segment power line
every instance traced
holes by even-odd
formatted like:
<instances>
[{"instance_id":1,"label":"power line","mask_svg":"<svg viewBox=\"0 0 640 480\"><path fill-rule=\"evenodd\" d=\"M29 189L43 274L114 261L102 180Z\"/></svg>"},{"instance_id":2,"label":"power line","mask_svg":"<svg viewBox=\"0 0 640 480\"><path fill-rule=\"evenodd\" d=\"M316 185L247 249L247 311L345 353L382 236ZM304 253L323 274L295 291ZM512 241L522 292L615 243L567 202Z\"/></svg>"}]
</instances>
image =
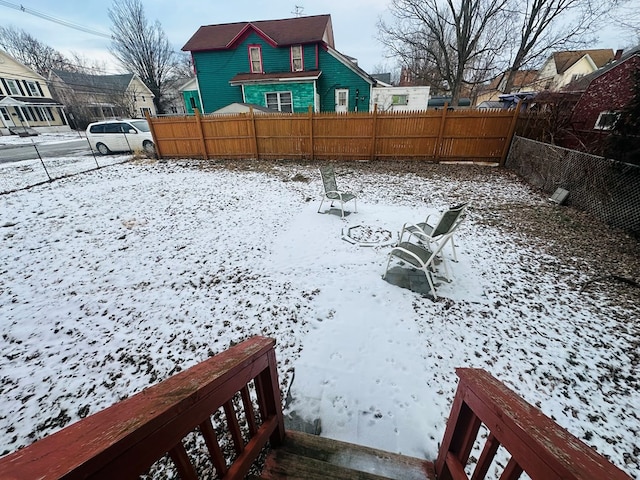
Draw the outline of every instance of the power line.
<instances>
[{"instance_id":1,"label":"power line","mask_svg":"<svg viewBox=\"0 0 640 480\"><path fill-rule=\"evenodd\" d=\"M15 9L43 19L63 26L108 39L113 38L110 34L87 28L87 27L54 17L50 15L10 2L4 0L0 0L0 5Z\"/></svg>"}]
</instances>

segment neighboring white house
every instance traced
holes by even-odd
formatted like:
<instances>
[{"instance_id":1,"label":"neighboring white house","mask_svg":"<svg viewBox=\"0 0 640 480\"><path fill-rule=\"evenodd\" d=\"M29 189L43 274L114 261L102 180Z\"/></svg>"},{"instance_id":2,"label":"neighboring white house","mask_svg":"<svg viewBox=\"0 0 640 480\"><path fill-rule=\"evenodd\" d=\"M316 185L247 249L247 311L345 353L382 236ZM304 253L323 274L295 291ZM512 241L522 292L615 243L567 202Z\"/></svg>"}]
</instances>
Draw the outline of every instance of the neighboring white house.
<instances>
[{"instance_id":1,"label":"neighboring white house","mask_svg":"<svg viewBox=\"0 0 640 480\"><path fill-rule=\"evenodd\" d=\"M0 135L46 132L65 131L70 129L62 105L53 99L45 78L35 72L4 52L0 50Z\"/></svg>"},{"instance_id":2,"label":"neighboring white house","mask_svg":"<svg viewBox=\"0 0 640 480\"><path fill-rule=\"evenodd\" d=\"M430 89L428 86L404 86L400 87L384 86L376 86L372 88L371 105L370 110L372 110L376 104L378 111L411 111L426 110L428 104Z\"/></svg>"}]
</instances>

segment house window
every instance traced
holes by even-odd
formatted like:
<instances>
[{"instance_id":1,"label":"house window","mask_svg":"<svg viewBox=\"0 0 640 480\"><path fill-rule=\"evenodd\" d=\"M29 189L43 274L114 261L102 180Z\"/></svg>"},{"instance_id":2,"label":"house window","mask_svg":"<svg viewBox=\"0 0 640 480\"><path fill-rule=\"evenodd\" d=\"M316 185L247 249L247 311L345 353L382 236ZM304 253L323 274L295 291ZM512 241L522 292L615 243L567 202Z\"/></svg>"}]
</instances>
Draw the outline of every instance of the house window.
<instances>
[{"instance_id":1,"label":"house window","mask_svg":"<svg viewBox=\"0 0 640 480\"><path fill-rule=\"evenodd\" d=\"M291 47L291 69L293 72L304 71L303 54L303 50L301 45L295 45Z\"/></svg>"},{"instance_id":2,"label":"house window","mask_svg":"<svg viewBox=\"0 0 640 480\"><path fill-rule=\"evenodd\" d=\"M602 111L599 115L594 126L594 129L606 130L610 130L615 127L616 122L620 116L620 112L608 111Z\"/></svg>"},{"instance_id":3,"label":"house window","mask_svg":"<svg viewBox=\"0 0 640 480\"><path fill-rule=\"evenodd\" d=\"M142 117L146 117L146 113L149 113L150 117L151 115L151 109L148 107L142 107L141 106L140 111Z\"/></svg>"},{"instance_id":4,"label":"house window","mask_svg":"<svg viewBox=\"0 0 640 480\"><path fill-rule=\"evenodd\" d=\"M249 54L251 73L262 73L263 71L262 65L261 48L260 46L249 46Z\"/></svg>"},{"instance_id":5,"label":"house window","mask_svg":"<svg viewBox=\"0 0 640 480\"><path fill-rule=\"evenodd\" d=\"M21 96L21 93L17 83L16 80L11 79L7 79L6 81L6 85L9 91L9 95L20 96Z\"/></svg>"},{"instance_id":6,"label":"house window","mask_svg":"<svg viewBox=\"0 0 640 480\"><path fill-rule=\"evenodd\" d=\"M571 77L571 82L572 82L584 76L584 74L579 74L573 74Z\"/></svg>"},{"instance_id":7,"label":"house window","mask_svg":"<svg viewBox=\"0 0 640 480\"><path fill-rule=\"evenodd\" d=\"M196 101L195 97L191 97L189 98L190 102L190 105L192 109L195 109L196 107Z\"/></svg>"},{"instance_id":8,"label":"house window","mask_svg":"<svg viewBox=\"0 0 640 480\"><path fill-rule=\"evenodd\" d=\"M42 112L45 118L50 121L54 121L54 119L52 111L50 107L43 107L42 110Z\"/></svg>"},{"instance_id":9,"label":"house window","mask_svg":"<svg viewBox=\"0 0 640 480\"><path fill-rule=\"evenodd\" d=\"M30 81L25 81L25 83L31 96L42 96L38 88L38 86L36 82Z\"/></svg>"},{"instance_id":10,"label":"house window","mask_svg":"<svg viewBox=\"0 0 640 480\"><path fill-rule=\"evenodd\" d=\"M274 92L265 94L266 100L266 105L268 109L291 113L293 111L292 100L292 96L291 92Z\"/></svg>"},{"instance_id":11,"label":"house window","mask_svg":"<svg viewBox=\"0 0 640 480\"><path fill-rule=\"evenodd\" d=\"M35 117L32 115L33 111L32 112L32 107L24 107L20 109L17 110L21 110L26 120L27 121L32 122L36 121Z\"/></svg>"},{"instance_id":12,"label":"house window","mask_svg":"<svg viewBox=\"0 0 640 480\"><path fill-rule=\"evenodd\" d=\"M400 95L393 95L392 98L392 104L397 106L401 105L404 106L408 105L408 96L407 94L404 94Z\"/></svg>"}]
</instances>

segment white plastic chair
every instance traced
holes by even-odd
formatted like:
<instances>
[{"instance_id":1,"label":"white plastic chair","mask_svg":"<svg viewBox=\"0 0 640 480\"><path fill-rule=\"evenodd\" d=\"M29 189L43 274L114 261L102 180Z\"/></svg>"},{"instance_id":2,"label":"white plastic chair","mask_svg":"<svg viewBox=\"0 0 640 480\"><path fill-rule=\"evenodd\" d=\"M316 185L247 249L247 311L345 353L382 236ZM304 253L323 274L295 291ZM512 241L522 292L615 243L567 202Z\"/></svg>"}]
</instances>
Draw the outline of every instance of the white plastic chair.
<instances>
[{"instance_id":1,"label":"white plastic chair","mask_svg":"<svg viewBox=\"0 0 640 480\"><path fill-rule=\"evenodd\" d=\"M335 172L333 166L329 165L320 168L320 171L324 187L324 191L322 194L322 200L317 213L320 213L323 203L326 199L331 201L330 207L333 207L334 201L340 201L341 217L344 218L344 204L352 200L354 201L354 213L357 213L357 200L356 195L350 192L342 191L338 189L335 177Z\"/></svg>"}]
</instances>

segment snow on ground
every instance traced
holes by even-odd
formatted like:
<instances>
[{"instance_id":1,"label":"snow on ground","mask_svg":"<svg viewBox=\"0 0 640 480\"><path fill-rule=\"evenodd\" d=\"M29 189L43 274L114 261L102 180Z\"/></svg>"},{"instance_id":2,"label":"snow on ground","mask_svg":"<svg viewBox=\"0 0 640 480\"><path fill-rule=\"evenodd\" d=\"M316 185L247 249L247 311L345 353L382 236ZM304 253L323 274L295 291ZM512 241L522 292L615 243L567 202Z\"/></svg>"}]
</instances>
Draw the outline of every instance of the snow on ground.
<instances>
[{"instance_id":1,"label":"snow on ground","mask_svg":"<svg viewBox=\"0 0 640 480\"><path fill-rule=\"evenodd\" d=\"M76 140L80 138L86 139L86 135L84 132L72 131L68 131L65 132L38 133L38 135L21 137L17 135L0 135L0 147L3 146L29 145L34 144L38 145L43 144L52 144L64 142L71 140Z\"/></svg>"},{"instance_id":2,"label":"snow on ground","mask_svg":"<svg viewBox=\"0 0 640 480\"><path fill-rule=\"evenodd\" d=\"M473 166L422 166L418 169L390 164L337 164L340 185L352 187L358 194L358 213L341 220L337 214L317 214L321 186L316 166L292 162L212 162L204 169L194 161L124 163L0 196L0 395L0 454L11 452L192 365L254 334L275 337L281 386L293 399L286 408L309 420L321 419L321 435L434 460L457 385L455 367L484 368L637 479L640 475L638 341L640 308L638 288L604 277L613 274L638 280L639 243L569 208L554 206L507 171ZM356 224L397 233L404 221L417 221L467 199L473 203L457 237L459 263L451 263L454 281L438 283L438 302L382 281L389 247L359 247L341 239L342 231Z\"/></svg>"}]
</instances>

